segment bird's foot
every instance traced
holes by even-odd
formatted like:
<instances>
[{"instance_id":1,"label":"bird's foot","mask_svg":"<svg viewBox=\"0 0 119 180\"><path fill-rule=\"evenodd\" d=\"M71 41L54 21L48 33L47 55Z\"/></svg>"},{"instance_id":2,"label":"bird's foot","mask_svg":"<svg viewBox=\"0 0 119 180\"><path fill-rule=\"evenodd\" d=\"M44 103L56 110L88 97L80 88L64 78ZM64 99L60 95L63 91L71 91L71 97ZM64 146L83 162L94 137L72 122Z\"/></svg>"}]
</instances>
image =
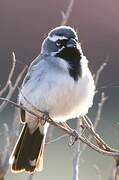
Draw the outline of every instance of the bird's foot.
<instances>
[{"instance_id":1,"label":"bird's foot","mask_svg":"<svg viewBox=\"0 0 119 180\"><path fill-rule=\"evenodd\" d=\"M42 116L41 117L40 122L43 127L45 124L49 119L49 113L48 112L44 112Z\"/></svg>"},{"instance_id":2,"label":"bird's foot","mask_svg":"<svg viewBox=\"0 0 119 180\"><path fill-rule=\"evenodd\" d=\"M72 136L71 134L70 139L69 146L75 145L73 144L78 140L79 136L78 132L74 129L72 131Z\"/></svg>"}]
</instances>

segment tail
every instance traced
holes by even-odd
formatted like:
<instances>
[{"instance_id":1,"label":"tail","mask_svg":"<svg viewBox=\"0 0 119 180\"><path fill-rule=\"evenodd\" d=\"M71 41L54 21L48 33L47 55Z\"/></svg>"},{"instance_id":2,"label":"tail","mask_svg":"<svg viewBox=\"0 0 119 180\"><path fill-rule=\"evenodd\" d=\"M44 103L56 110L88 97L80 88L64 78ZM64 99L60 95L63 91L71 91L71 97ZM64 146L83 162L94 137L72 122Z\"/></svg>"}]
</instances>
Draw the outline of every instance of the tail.
<instances>
[{"instance_id":1,"label":"tail","mask_svg":"<svg viewBox=\"0 0 119 180\"><path fill-rule=\"evenodd\" d=\"M12 164L12 171L15 172L27 171L28 172L41 171L43 167L43 154L44 148L45 142L44 144L45 138L45 137L40 131L38 127L32 134L31 134L28 127L27 123L26 123L23 128L21 133L15 146L13 150L12 154L10 158L10 164Z\"/></svg>"}]
</instances>

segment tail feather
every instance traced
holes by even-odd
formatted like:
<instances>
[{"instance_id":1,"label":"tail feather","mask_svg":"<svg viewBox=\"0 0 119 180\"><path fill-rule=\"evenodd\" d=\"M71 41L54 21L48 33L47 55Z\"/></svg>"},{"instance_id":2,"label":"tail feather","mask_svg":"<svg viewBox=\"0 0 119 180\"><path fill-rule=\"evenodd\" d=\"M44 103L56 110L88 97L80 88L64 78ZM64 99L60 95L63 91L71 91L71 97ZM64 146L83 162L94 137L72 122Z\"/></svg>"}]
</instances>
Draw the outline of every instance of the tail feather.
<instances>
[{"instance_id":1,"label":"tail feather","mask_svg":"<svg viewBox=\"0 0 119 180\"><path fill-rule=\"evenodd\" d=\"M41 135L38 127L37 129L33 134L31 138L30 150L28 154L27 155L27 161L28 163L25 169L26 171L30 171L30 172L35 170L36 168L36 164L39 154L42 154L40 153L41 151L43 145L44 147L43 143L43 139L44 135L42 133ZM42 168L43 164L40 164L42 170ZM41 143L38 143L39 142Z\"/></svg>"},{"instance_id":2,"label":"tail feather","mask_svg":"<svg viewBox=\"0 0 119 180\"><path fill-rule=\"evenodd\" d=\"M43 158L44 146L42 146L37 160L36 165L36 169L34 170L38 171L42 171L43 163Z\"/></svg>"},{"instance_id":3,"label":"tail feather","mask_svg":"<svg viewBox=\"0 0 119 180\"><path fill-rule=\"evenodd\" d=\"M24 128L23 129L23 130L13 151L13 158L14 160L12 166L12 170L15 171L20 171L24 170L27 165L27 156L29 152L29 149L26 148L29 147L31 139L29 137L29 131L27 125L27 123Z\"/></svg>"},{"instance_id":4,"label":"tail feather","mask_svg":"<svg viewBox=\"0 0 119 180\"><path fill-rule=\"evenodd\" d=\"M43 142L44 136L40 131L38 127L31 135L29 128L27 124L25 124L18 140L11 156L12 161L13 159L12 166L12 171L18 172L19 171L24 171L32 172L36 170L36 169L38 170L37 166L37 162L41 154L41 156L43 156L43 152L42 151L44 144ZM40 168L38 169L42 169L43 163L40 163ZM43 159L43 157L40 158Z\"/></svg>"}]
</instances>

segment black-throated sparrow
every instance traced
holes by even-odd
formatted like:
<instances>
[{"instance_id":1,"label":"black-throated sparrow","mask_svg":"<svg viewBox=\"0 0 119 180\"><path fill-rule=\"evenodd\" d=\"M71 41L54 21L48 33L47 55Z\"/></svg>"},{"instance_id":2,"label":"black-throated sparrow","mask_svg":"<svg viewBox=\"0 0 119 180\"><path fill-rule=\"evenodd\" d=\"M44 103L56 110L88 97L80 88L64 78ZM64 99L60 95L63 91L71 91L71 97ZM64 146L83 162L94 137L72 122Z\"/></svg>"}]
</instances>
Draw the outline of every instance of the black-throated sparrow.
<instances>
[{"instance_id":1,"label":"black-throated sparrow","mask_svg":"<svg viewBox=\"0 0 119 180\"><path fill-rule=\"evenodd\" d=\"M42 45L41 52L40 54L31 64L22 85L21 90L19 94L19 103L28 108L34 111L33 106L40 110L44 112L48 112L50 117L57 122L65 122L66 120L84 115L88 112L88 108L92 106L95 89L93 78L90 71L88 67L88 61L83 54L81 47L79 43L77 34L74 29L68 26L59 26L49 32L48 36L47 36ZM43 155L46 135L49 124L47 122L44 124L37 118L31 114L21 109L21 120L24 124L23 129L14 148L10 160L11 165L12 163L12 170L16 172L19 171L26 171L30 172L42 170L43 162Z\"/></svg>"}]
</instances>

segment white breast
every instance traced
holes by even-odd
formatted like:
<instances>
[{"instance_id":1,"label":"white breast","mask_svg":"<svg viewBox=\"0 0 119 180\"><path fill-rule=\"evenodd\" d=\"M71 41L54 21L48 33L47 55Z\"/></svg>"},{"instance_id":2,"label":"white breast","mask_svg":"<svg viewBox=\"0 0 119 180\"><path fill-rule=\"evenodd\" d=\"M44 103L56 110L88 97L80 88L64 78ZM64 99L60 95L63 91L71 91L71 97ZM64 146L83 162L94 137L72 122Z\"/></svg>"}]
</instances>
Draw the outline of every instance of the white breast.
<instances>
[{"instance_id":1,"label":"white breast","mask_svg":"<svg viewBox=\"0 0 119 180\"><path fill-rule=\"evenodd\" d=\"M86 114L88 110L92 105L95 87L94 86L94 82L91 74L87 66L87 62L86 57L82 58L82 72L83 72L82 76L78 81L74 81L72 77L69 76L69 73L58 71L54 70L56 69L51 68L45 73L42 80L38 81L38 78L36 78L25 85L21 90L24 95L28 100L31 103L38 108L43 111L48 111L52 119L58 122L62 122L75 117ZM25 101L22 95L19 96L20 102L21 102L25 105L23 106L29 106L28 102Z\"/></svg>"}]
</instances>

